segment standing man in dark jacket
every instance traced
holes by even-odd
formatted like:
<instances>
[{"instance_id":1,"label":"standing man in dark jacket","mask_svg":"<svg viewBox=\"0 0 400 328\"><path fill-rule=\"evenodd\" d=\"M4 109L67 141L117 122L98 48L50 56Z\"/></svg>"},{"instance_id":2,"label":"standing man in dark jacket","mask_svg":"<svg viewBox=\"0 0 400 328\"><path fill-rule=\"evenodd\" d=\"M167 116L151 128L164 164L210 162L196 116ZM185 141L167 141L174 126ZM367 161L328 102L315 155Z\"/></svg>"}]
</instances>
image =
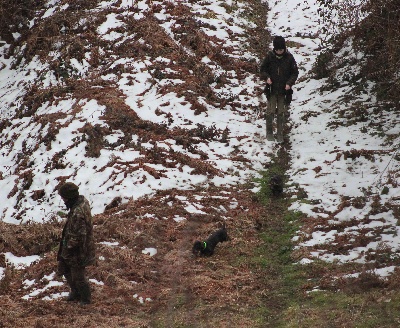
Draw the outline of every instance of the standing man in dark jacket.
<instances>
[{"instance_id":1,"label":"standing man in dark jacket","mask_svg":"<svg viewBox=\"0 0 400 328\"><path fill-rule=\"evenodd\" d=\"M91 301L91 293L89 283L85 271L86 266L93 264L95 261L95 249L93 235L92 219L90 206L87 200L84 196L79 195L78 186L71 182L67 182L59 188L59 194L63 200L69 211L63 230L57 258L58 262L58 274L64 275L70 287L71 291L67 299L69 301L80 301L81 304L89 304Z\"/></svg>"},{"instance_id":2,"label":"standing man in dark jacket","mask_svg":"<svg viewBox=\"0 0 400 328\"><path fill-rule=\"evenodd\" d=\"M265 88L265 91L268 101L266 116L266 120L267 140L274 141L273 130L273 122L276 113L277 115L277 142L283 142L283 129L285 117L285 113L291 100L292 90L291 88L294 84L299 74L297 64L292 54L287 51L285 40L282 36L276 36L273 41L273 50L268 52L261 65L260 72L261 79L265 80L267 84Z\"/></svg>"}]
</instances>

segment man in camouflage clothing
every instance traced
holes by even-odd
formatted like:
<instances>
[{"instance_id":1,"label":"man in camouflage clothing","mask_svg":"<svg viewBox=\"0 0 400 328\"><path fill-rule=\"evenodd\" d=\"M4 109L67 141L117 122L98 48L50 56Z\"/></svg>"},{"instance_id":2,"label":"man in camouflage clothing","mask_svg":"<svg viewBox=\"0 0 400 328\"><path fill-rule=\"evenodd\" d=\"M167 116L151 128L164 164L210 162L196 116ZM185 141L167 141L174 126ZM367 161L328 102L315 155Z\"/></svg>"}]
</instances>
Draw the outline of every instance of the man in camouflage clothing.
<instances>
[{"instance_id":1,"label":"man in camouflage clothing","mask_svg":"<svg viewBox=\"0 0 400 328\"><path fill-rule=\"evenodd\" d=\"M69 301L80 301L81 304L89 304L91 301L91 293L89 283L85 271L86 266L93 264L95 261L95 252L91 211L90 206L86 198L78 193L78 186L71 182L67 182L60 187L59 194L63 200L69 211L63 230L57 258L58 262L58 274L64 275L70 287L71 291L67 299Z\"/></svg>"}]
</instances>

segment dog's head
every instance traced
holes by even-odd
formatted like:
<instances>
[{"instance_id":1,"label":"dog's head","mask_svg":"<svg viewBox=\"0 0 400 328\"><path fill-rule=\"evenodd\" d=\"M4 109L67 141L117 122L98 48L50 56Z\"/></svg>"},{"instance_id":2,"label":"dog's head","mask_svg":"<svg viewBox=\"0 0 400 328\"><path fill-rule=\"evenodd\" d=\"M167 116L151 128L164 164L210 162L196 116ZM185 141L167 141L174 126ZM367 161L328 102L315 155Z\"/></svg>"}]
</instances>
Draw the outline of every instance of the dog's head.
<instances>
[{"instance_id":1,"label":"dog's head","mask_svg":"<svg viewBox=\"0 0 400 328\"><path fill-rule=\"evenodd\" d=\"M225 225L218 231L219 233L219 238L220 240L218 241L222 242L230 240L230 239L227 232L226 226Z\"/></svg>"},{"instance_id":2,"label":"dog's head","mask_svg":"<svg viewBox=\"0 0 400 328\"><path fill-rule=\"evenodd\" d=\"M204 243L200 241L196 240L193 246L192 251L194 255L199 256L201 255L201 252L204 248Z\"/></svg>"},{"instance_id":3,"label":"dog's head","mask_svg":"<svg viewBox=\"0 0 400 328\"><path fill-rule=\"evenodd\" d=\"M277 196L281 194L283 191L283 181L281 176L277 174L274 174L270 179L270 187L273 194L273 195Z\"/></svg>"}]
</instances>

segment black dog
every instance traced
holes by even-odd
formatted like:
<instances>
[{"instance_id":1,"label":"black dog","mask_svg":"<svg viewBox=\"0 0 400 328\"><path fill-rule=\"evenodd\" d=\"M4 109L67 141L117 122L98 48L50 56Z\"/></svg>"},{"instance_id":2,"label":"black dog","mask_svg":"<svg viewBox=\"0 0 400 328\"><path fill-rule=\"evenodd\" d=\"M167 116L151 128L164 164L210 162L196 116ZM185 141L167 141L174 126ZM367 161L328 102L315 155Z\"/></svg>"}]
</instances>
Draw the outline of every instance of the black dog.
<instances>
[{"instance_id":1,"label":"black dog","mask_svg":"<svg viewBox=\"0 0 400 328\"><path fill-rule=\"evenodd\" d=\"M225 226L223 226L223 227L212 234L207 240L203 241L196 241L193 246L192 251L194 255L199 256L209 256L213 255L216 245L220 242L228 241L229 237Z\"/></svg>"},{"instance_id":2,"label":"black dog","mask_svg":"<svg viewBox=\"0 0 400 328\"><path fill-rule=\"evenodd\" d=\"M283 190L283 181L281 176L276 174L274 174L270 179L270 187L271 191L274 196L278 196L282 194Z\"/></svg>"}]
</instances>

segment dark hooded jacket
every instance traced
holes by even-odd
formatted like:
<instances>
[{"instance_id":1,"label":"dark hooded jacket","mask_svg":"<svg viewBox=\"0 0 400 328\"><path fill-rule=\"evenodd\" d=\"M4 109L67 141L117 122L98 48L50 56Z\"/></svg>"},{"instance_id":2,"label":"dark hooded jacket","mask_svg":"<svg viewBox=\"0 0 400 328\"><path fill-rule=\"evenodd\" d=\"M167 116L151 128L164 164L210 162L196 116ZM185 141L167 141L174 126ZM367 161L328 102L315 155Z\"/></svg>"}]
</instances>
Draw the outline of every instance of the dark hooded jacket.
<instances>
[{"instance_id":1,"label":"dark hooded jacket","mask_svg":"<svg viewBox=\"0 0 400 328\"><path fill-rule=\"evenodd\" d=\"M290 86L294 85L299 74L297 64L292 54L285 50L282 56L277 56L274 51L269 51L262 63L260 69L260 75L261 79L265 80L269 78L272 80L272 87L271 94L285 94L285 88L286 84L290 85Z\"/></svg>"},{"instance_id":2,"label":"dark hooded jacket","mask_svg":"<svg viewBox=\"0 0 400 328\"><path fill-rule=\"evenodd\" d=\"M68 265L77 266L85 266L93 264L95 261L95 248L93 236L92 216L91 215L90 205L85 197L80 195L72 204L65 224L63 230L57 258L60 261L65 261Z\"/></svg>"}]
</instances>

